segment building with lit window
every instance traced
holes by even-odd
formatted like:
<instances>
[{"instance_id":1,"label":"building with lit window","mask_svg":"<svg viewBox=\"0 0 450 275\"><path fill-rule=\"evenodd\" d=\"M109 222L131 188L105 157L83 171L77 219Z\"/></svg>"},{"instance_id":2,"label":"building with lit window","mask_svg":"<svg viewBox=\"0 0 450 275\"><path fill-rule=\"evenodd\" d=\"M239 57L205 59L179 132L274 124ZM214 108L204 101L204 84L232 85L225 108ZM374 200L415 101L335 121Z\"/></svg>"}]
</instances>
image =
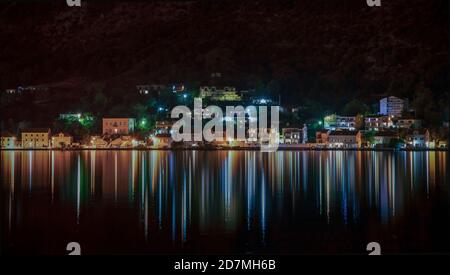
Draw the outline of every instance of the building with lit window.
<instances>
[{"instance_id":1,"label":"building with lit window","mask_svg":"<svg viewBox=\"0 0 450 275\"><path fill-rule=\"evenodd\" d=\"M376 115L365 116L364 121L365 125L365 129L371 131L378 131L380 130L393 128L392 116Z\"/></svg>"},{"instance_id":2,"label":"building with lit window","mask_svg":"<svg viewBox=\"0 0 450 275\"><path fill-rule=\"evenodd\" d=\"M62 133L60 133L52 137L52 148L67 148L72 146L73 140L72 136Z\"/></svg>"},{"instance_id":3,"label":"building with lit window","mask_svg":"<svg viewBox=\"0 0 450 275\"><path fill-rule=\"evenodd\" d=\"M397 116L395 117L401 116L403 111L407 110L408 104L408 100L406 99L402 99L394 96L390 96L388 97L382 98L380 101L380 110L379 114L384 115L393 116Z\"/></svg>"},{"instance_id":4,"label":"building with lit window","mask_svg":"<svg viewBox=\"0 0 450 275\"><path fill-rule=\"evenodd\" d=\"M169 134L157 134L153 136L152 135L151 140L153 147L158 148L170 148L172 144L173 141L171 135Z\"/></svg>"},{"instance_id":5,"label":"building with lit window","mask_svg":"<svg viewBox=\"0 0 450 275\"><path fill-rule=\"evenodd\" d=\"M428 130L426 129L422 129L418 130L414 130L409 133L406 138L406 140L407 144L413 147L418 148L424 148L429 146L430 138L430 134Z\"/></svg>"},{"instance_id":6,"label":"building with lit window","mask_svg":"<svg viewBox=\"0 0 450 275\"><path fill-rule=\"evenodd\" d=\"M396 124L395 124L398 128L409 129L418 129L422 127L422 121L421 119L411 118L399 118L396 122Z\"/></svg>"},{"instance_id":7,"label":"building with lit window","mask_svg":"<svg viewBox=\"0 0 450 275\"><path fill-rule=\"evenodd\" d=\"M166 85L160 84L144 84L142 85L137 85L136 88L139 94L142 95L153 95L151 96L160 95L162 91L163 92L168 90L168 88Z\"/></svg>"},{"instance_id":8,"label":"building with lit window","mask_svg":"<svg viewBox=\"0 0 450 275\"><path fill-rule=\"evenodd\" d=\"M121 136L113 140L109 143L109 147L114 148L128 148L135 147L138 145L138 141L136 140L131 136Z\"/></svg>"},{"instance_id":9,"label":"building with lit window","mask_svg":"<svg viewBox=\"0 0 450 275\"><path fill-rule=\"evenodd\" d=\"M341 129L352 130L356 130L361 128L363 124L364 119L363 119L362 115L352 116L342 116L334 114L324 117L324 129L331 130Z\"/></svg>"},{"instance_id":10,"label":"building with lit window","mask_svg":"<svg viewBox=\"0 0 450 275\"><path fill-rule=\"evenodd\" d=\"M49 148L51 145L51 130L48 128L34 128L32 129L28 129L22 130L21 135L22 148Z\"/></svg>"},{"instance_id":11,"label":"building with lit window","mask_svg":"<svg viewBox=\"0 0 450 275\"><path fill-rule=\"evenodd\" d=\"M282 128L282 135L280 139L281 143L288 144L298 144L305 143L308 141L307 136L307 129L306 125L302 128Z\"/></svg>"},{"instance_id":12,"label":"building with lit window","mask_svg":"<svg viewBox=\"0 0 450 275\"><path fill-rule=\"evenodd\" d=\"M331 131L329 130L320 130L316 131L316 142L317 144L321 144L326 145L328 142L329 135Z\"/></svg>"},{"instance_id":13,"label":"building with lit window","mask_svg":"<svg viewBox=\"0 0 450 275\"><path fill-rule=\"evenodd\" d=\"M362 136L360 131L342 130L334 130L336 131L331 131L328 136L328 142L331 148L360 148L361 146L362 140Z\"/></svg>"},{"instance_id":14,"label":"building with lit window","mask_svg":"<svg viewBox=\"0 0 450 275\"><path fill-rule=\"evenodd\" d=\"M238 92L235 87L226 87L220 88L213 86L201 86L200 89L200 96L203 100L203 98L209 99L213 101L241 101L242 97Z\"/></svg>"},{"instance_id":15,"label":"building with lit window","mask_svg":"<svg viewBox=\"0 0 450 275\"><path fill-rule=\"evenodd\" d=\"M8 132L3 132L0 134L0 138L1 144L0 142L1 147L6 149L9 148L13 148L17 147L17 139L15 136Z\"/></svg>"},{"instance_id":16,"label":"building with lit window","mask_svg":"<svg viewBox=\"0 0 450 275\"><path fill-rule=\"evenodd\" d=\"M88 143L84 145L91 148L107 148L109 144L108 143L108 142L101 137L99 136L91 136Z\"/></svg>"},{"instance_id":17,"label":"building with lit window","mask_svg":"<svg viewBox=\"0 0 450 275\"><path fill-rule=\"evenodd\" d=\"M172 126L173 125L173 121L167 120L158 120L160 121L156 121L155 126L155 131L154 129L155 134L169 134Z\"/></svg>"},{"instance_id":18,"label":"building with lit window","mask_svg":"<svg viewBox=\"0 0 450 275\"><path fill-rule=\"evenodd\" d=\"M375 133L373 137L373 146L378 147L382 147L390 144L393 139L398 139L399 137L398 133L397 133L393 131L379 131Z\"/></svg>"},{"instance_id":19,"label":"building with lit window","mask_svg":"<svg viewBox=\"0 0 450 275\"><path fill-rule=\"evenodd\" d=\"M102 130L103 128L103 134L114 135L114 134L127 135L134 132L135 128L136 120L133 118L103 118L103 125Z\"/></svg>"}]
</instances>

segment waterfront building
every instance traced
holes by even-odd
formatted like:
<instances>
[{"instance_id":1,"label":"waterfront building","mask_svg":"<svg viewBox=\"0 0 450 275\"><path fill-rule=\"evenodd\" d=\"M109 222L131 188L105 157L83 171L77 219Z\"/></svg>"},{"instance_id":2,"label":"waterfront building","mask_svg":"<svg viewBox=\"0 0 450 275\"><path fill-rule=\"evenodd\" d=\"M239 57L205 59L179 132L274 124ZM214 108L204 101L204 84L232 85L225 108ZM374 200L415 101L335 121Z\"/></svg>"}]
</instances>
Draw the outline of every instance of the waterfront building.
<instances>
[{"instance_id":1,"label":"waterfront building","mask_svg":"<svg viewBox=\"0 0 450 275\"><path fill-rule=\"evenodd\" d=\"M375 132L374 136L373 145L376 146L380 147L381 146L389 145L393 139L398 139L399 137L398 133L397 133L393 131L377 131L379 132Z\"/></svg>"},{"instance_id":2,"label":"waterfront building","mask_svg":"<svg viewBox=\"0 0 450 275\"><path fill-rule=\"evenodd\" d=\"M379 103L380 105L380 109L379 114L384 115L390 116L394 116L398 117L401 116L403 111L407 110L408 104L408 100L406 99L402 99L394 96L390 96L388 97L382 98Z\"/></svg>"},{"instance_id":3,"label":"waterfront building","mask_svg":"<svg viewBox=\"0 0 450 275\"><path fill-rule=\"evenodd\" d=\"M121 136L113 140L109 143L109 147L114 148L128 148L137 146L138 143L133 137L129 136Z\"/></svg>"},{"instance_id":4,"label":"waterfront building","mask_svg":"<svg viewBox=\"0 0 450 275\"><path fill-rule=\"evenodd\" d=\"M22 130L21 134L22 148L48 148L50 147L50 143L51 131L49 128L33 128L29 129L26 129Z\"/></svg>"},{"instance_id":5,"label":"waterfront building","mask_svg":"<svg viewBox=\"0 0 450 275\"><path fill-rule=\"evenodd\" d=\"M357 148L361 147L362 138L361 131L341 130L330 131L328 138L329 143L330 147L335 148Z\"/></svg>"},{"instance_id":6,"label":"waterfront building","mask_svg":"<svg viewBox=\"0 0 450 275\"><path fill-rule=\"evenodd\" d=\"M277 129L273 128L258 128L258 141L259 145L264 146L271 146L278 145L280 142L280 135Z\"/></svg>"},{"instance_id":7,"label":"waterfront building","mask_svg":"<svg viewBox=\"0 0 450 275\"><path fill-rule=\"evenodd\" d=\"M308 141L307 134L307 128L305 124L303 128L282 128L282 134L280 139L281 143L288 144L298 144L305 143Z\"/></svg>"},{"instance_id":8,"label":"waterfront building","mask_svg":"<svg viewBox=\"0 0 450 275\"><path fill-rule=\"evenodd\" d=\"M157 134L151 137L153 147L158 148L170 148L172 145L173 140L170 134Z\"/></svg>"},{"instance_id":9,"label":"waterfront building","mask_svg":"<svg viewBox=\"0 0 450 275\"><path fill-rule=\"evenodd\" d=\"M318 144L322 144L324 145L328 143L329 133L332 131L328 130L320 130L316 131L316 143Z\"/></svg>"},{"instance_id":10,"label":"waterfront building","mask_svg":"<svg viewBox=\"0 0 450 275\"><path fill-rule=\"evenodd\" d=\"M385 129L389 129L393 127L393 123L392 118L391 116L379 115L369 115L364 118L365 128L366 130L373 131L377 131Z\"/></svg>"},{"instance_id":11,"label":"waterfront building","mask_svg":"<svg viewBox=\"0 0 450 275\"><path fill-rule=\"evenodd\" d=\"M65 133L60 133L52 137L52 148L64 148L71 147L73 140L72 136L64 134Z\"/></svg>"},{"instance_id":12,"label":"waterfront building","mask_svg":"<svg viewBox=\"0 0 450 275\"><path fill-rule=\"evenodd\" d=\"M134 118L103 118L103 134L113 135L114 134L127 135L134 132L136 121Z\"/></svg>"},{"instance_id":13,"label":"waterfront building","mask_svg":"<svg viewBox=\"0 0 450 275\"><path fill-rule=\"evenodd\" d=\"M422 148L429 147L430 138L430 134L428 130L429 129L416 129L407 134L406 140L407 144L413 147L418 148Z\"/></svg>"},{"instance_id":14,"label":"waterfront building","mask_svg":"<svg viewBox=\"0 0 450 275\"><path fill-rule=\"evenodd\" d=\"M0 141L1 148L14 148L18 147L17 140L17 139L15 136L8 132L2 132L0 135Z\"/></svg>"},{"instance_id":15,"label":"waterfront building","mask_svg":"<svg viewBox=\"0 0 450 275\"><path fill-rule=\"evenodd\" d=\"M441 148L442 149L447 148L447 142L448 144L447 140L439 140L436 145L437 148Z\"/></svg>"},{"instance_id":16,"label":"waterfront building","mask_svg":"<svg viewBox=\"0 0 450 275\"><path fill-rule=\"evenodd\" d=\"M89 147L96 148L107 148L108 146L108 142L101 137L99 136L92 136L90 139L90 140L89 144L85 144Z\"/></svg>"}]
</instances>

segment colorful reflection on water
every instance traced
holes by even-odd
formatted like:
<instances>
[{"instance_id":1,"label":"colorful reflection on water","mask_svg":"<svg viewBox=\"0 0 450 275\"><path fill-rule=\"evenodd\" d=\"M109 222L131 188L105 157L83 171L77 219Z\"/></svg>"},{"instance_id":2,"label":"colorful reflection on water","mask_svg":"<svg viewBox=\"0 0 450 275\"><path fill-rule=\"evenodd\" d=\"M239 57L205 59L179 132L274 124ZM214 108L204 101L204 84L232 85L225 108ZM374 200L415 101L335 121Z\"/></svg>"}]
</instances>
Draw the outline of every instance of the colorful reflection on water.
<instances>
[{"instance_id":1,"label":"colorful reflection on water","mask_svg":"<svg viewBox=\"0 0 450 275\"><path fill-rule=\"evenodd\" d=\"M84 254L109 253L175 253L179 252L208 253L365 253L365 245L372 241L380 242L385 253L411 253L450 252L450 200L446 157L448 152L367 152L345 151L280 151L272 154L250 151L1 151L1 177L4 199L2 203L3 252L14 254L66 254L65 245L71 241L80 242Z\"/></svg>"}]
</instances>

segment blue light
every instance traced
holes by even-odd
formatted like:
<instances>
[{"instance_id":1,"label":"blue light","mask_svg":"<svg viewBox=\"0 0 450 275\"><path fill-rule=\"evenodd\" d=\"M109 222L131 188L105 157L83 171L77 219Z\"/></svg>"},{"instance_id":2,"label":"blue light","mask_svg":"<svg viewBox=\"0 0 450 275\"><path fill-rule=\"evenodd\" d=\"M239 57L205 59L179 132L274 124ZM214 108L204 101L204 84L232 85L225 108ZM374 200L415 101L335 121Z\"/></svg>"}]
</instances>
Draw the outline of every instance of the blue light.
<instances>
[{"instance_id":1,"label":"blue light","mask_svg":"<svg viewBox=\"0 0 450 275\"><path fill-rule=\"evenodd\" d=\"M187 98L187 94L183 94L183 97L186 98Z\"/></svg>"}]
</instances>

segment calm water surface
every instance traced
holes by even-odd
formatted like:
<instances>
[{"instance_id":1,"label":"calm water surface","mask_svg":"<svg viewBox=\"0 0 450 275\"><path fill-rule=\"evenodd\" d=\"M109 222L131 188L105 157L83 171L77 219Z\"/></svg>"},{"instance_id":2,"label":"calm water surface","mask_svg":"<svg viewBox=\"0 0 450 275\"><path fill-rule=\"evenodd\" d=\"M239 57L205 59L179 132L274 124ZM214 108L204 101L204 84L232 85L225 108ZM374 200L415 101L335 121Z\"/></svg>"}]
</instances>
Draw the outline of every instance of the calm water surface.
<instances>
[{"instance_id":1,"label":"calm water surface","mask_svg":"<svg viewBox=\"0 0 450 275\"><path fill-rule=\"evenodd\" d=\"M314 151L263 153L255 151L55 151L1 151L2 213L2 251L8 254L66 254L66 244L72 240L81 243L83 254L115 253L364 253L367 242L376 241L381 244L384 253L450 253L450 196L448 178L447 152L384 152Z\"/></svg>"}]
</instances>

